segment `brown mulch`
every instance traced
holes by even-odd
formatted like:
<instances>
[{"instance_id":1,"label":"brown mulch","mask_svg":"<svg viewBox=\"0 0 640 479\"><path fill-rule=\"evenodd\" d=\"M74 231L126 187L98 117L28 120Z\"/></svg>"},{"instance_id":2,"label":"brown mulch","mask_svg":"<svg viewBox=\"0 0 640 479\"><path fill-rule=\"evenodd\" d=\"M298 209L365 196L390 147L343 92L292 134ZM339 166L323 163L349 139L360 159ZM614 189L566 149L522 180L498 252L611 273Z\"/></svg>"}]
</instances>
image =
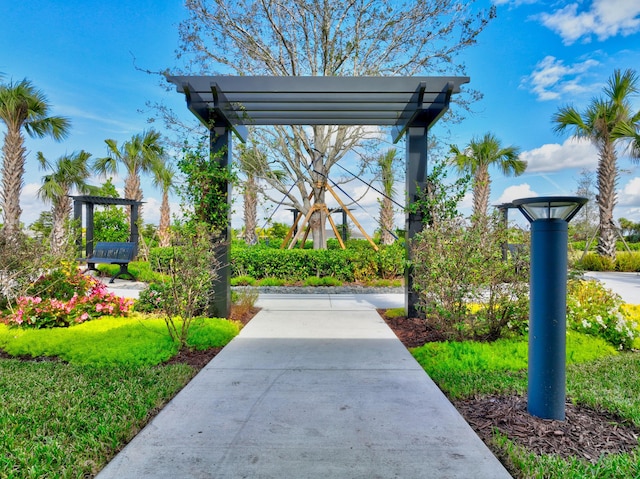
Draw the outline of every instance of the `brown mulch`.
<instances>
[{"instance_id":1,"label":"brown mulch","mask_svg":"<svg viewBox=\"0 0 640 479\"><path fill-rule=\"evenodd\" d=\"M582 406L576 406L567 400L565 412L566 416L565 421L547 420L531 416L527 411L527 398L515 394L510 395L483 397L454 401L454 405L485 443L492 448L494 434L496 430L518 445L538 455L556 454L563 458L576 457L594 463L603 455L630 452L637 448L640 435L640 428L634 426L627 421L605 411L599 411ZM382 317L407 348L420 346L430 341L439 341L443 339L438 333L425 326L423 320L408 318L386 318L383 310L378 310Z\"/></svg>"}]
</instances>

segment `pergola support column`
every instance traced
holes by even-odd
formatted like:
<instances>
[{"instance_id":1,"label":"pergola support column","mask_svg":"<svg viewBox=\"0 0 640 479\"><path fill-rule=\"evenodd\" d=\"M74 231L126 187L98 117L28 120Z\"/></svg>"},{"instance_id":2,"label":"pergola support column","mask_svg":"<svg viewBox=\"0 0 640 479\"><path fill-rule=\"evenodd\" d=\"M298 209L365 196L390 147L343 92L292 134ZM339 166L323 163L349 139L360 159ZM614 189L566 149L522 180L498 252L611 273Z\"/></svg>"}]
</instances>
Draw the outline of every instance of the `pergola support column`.
<instances>
[{"instance_id":1,"label":"pergola support column","mask_svg":"<svg viewBox=\"0 0 640 479\"><path fill-rule=\"evenodd\" d=\"M215 246L215 258L218 265L217 276L212 285L213 300L210 304L209 315L214 316L228 318L231 310L231 288L230 281L231 277L230 264L231 234L231 183L225 180L221 190L226 192L226 200L229 206L226 224L220 231ZM210 130L210 153L216 160L221 168L229 168L232 156L232 129L225 127L215 127Z\"/></svg>"},{"instance_id":2,"label":"pergola support column","mask_svg":"<svg viewBox=\"0 0 640 479\"><path fill-rule=\"evenodd\" d=\"M427 163L427 127L409 127L406 132L406 183L407 205L412 204L418 200L420 192L424 191L426 185ZM405 216L405 241L407 256L409 262L405 270L405 311L408 317L417 317L419 313L417 309L419 294L414 289L413 272L411 246L414 236L422 230L422 222L423 218L421 212L411 213L407 209Z\"/></svg>"}]
</instances>

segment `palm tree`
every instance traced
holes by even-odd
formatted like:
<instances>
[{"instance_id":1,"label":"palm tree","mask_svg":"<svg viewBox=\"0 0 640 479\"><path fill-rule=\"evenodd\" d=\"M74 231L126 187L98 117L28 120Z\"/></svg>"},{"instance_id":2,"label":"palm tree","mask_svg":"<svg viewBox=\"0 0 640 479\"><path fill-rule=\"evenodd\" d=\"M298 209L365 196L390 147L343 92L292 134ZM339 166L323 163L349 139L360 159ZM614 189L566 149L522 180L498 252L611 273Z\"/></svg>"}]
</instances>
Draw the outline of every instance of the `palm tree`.
<instances>
[{"instance_id":1,"label":"palm tree","mask_svg":"<svg viewBox=\"0 0 640 479\"><path fill-rule=\"evenodd\" d=\"M150 130L136 135L118 147L116 140L110 139L104 140L108 148L108 156L95 160L94 167L97 172L105 176L109 174L117 174L119 162L125 167L127 174L124 183L124 198L142 201L143 197L141 186L140 174L152 172L156 165L164 161L164 152L160 133Z\"/></svg>"},{"instance_id":2,"label":"palm tree","mask_svg":"<svg viewBox=\"0 0 640 479\"><path fill-rule=\"evenodd\" d=\"M394 164L397 158L397 154L396 149L389 149L385 154L378 157L377 162L381 178L380 178L384 195L380 202L379 222L381 230L380 242L384 245L388 245L394 243L394 236L392 232L394 225L393 197L396 193L395 188Z\"/></svg>"},{"instance_id":3,"label":"palm tree","mask_svg":"<svg viewBox=\"0 0 640 479\"><path fill-rule=\"evenodd\" d=\"M156 166L152 170L154 186L159 187L162 192L162 200L160 210L160 217L158 229L159 245L160 247L170 246L171 242L170 225L170 216L169 193L174 189L175 185L176 170L172 165L164 162L158 162Z\"/></svg>"},{"instance_id":4,"label":"palm tree","mask_svg":"<svg viewBox=\"0 0 640 479\"><path fill-rule=\"evenodd\" d=\"M64 139L68 133L70 124L68 119L58 116L49 116L50 105L45 95L34 87L30 81L25 79L18 82L0 85L0 118L6 125L3 147L2 176L2 190L0 194L0 203L4 216L4 224L3 231L7 238L15 239L20 230L20 218L22 211L20 205L20 195L22 188L25 169L26 149L24 143L23 128L29 136L41 138L49 135L57 141Z\"/></svg>"},{"instance_id":5,"label":"palm tree","mask_svg":"<svg viewBox=\"0 0 640 479\"><path fill-rule=\"evenodd\" d=\"M450 161L455 165L460 172L466 172L471 174L473 178L472 186L473 190L473 217L477 219L487 217L491 181L489 171L489 167L494 165L498 167L505 176L519 176L526 170L527 162L519 159L520 149L514 146L502 147L501 143L492 133L486 133L482 139L473 139L463 152L455 145L451 146L450 151L453 156Z\"/></svg>"},{"instance_id":6,"label":"palm tree","mask_svg":"<svg viewBox=\"0 0 640 479\"><path fill-rule=\"evenodd\" d=\"M52 254L57 255L63 253L68 237L65 230L72 211L72 202L69 196L73 188L84 194L91 190L85 181L91 176L88 160L92 154L83 151L59 157L53 165L45 158L42 152L38 152L37 159L42 169L51 171L43 177L43 184L38 193L38 197L46 203L52 203L52 230L50 238Z\"/></svg>"},{"instance_id":7,"label":"palm tree","mask_svg":"<svg viewBox=\"0 0 640 479\"><path fill-rule=\"evenodd\" d=\"M559 109L553 117L556 132L561 133L571 129L573 137L589 139L598 149L599 157L597 170L598 192L597 200L599 211L599 235L597 249L599 255L614 259L616 255L616 241L615 226L613 222L613 212L616 202L616 188L619 172L617 164L616 142L625 136L624 131L631 133L624 127L640 117L640 113L631 114L630 97L638 92L638 76L633 70L615 70L604 90L604 96L593 99L584 112L581 113L571 106L566 106ZM639 152L637 140L633 151L633 136L632 139L632 152L637 157Z\"/></svg>"},{"instance_id":8,"label":"palm tree","mask_svg":"<svg viewBox=\"0 0 640 479\"><path fill-rule=\"evenodd\" d=\"M245 243L251 245L257 243L257 236L256 232L257 224L257 213L259 186L259 178L267 169L267 161L266 156L263 152L259 150L256 144L252 142L251 146L246 146L242 145L239 147L238 164L238 168L244 175L246 179L242 182L243 200L243 216L245 228L244 235L244 239Z\"/></svg>"}]
</instances>

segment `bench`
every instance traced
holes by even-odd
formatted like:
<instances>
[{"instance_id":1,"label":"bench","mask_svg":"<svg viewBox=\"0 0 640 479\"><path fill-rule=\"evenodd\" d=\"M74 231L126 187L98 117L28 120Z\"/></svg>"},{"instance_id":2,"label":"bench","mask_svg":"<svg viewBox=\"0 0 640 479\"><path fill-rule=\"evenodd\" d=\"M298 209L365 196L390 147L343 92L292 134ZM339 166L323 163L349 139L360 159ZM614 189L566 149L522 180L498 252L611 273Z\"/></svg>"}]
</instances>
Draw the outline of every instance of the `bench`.
<instances>
[{"instance_id":1,"label":"bench","mask_svg":"<svg viewBox=\"0 0 640 479\"><path fill-rule=\"evenodd\" d=\"M116 278L124 274L132 276L128 269L128 265L134 258L136 250L136 243L130 242L96 242L93 253L90 257L78 259L81 262L86 262L88 266L87 270L95 270L95 264L116 264L120 266L120 270L112 277L109 283L113 283Z\"/></svg>"}]
</instances>

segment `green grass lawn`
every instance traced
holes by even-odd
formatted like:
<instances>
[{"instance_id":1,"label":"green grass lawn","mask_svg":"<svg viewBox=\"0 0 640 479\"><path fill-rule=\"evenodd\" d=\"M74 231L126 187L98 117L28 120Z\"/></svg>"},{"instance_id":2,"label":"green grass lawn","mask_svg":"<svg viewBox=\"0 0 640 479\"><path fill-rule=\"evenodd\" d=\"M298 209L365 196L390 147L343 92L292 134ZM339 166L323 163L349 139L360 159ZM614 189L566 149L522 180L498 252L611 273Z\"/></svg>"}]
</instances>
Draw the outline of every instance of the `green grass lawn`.
<instances>
[{"instance_id":1,"label":"green grass lawn","mask_svg":"<svg viewBox=\"0 0 640 479\"><path fill-rule=\"evenodd\" d=\"M171 342L162 319L146 319L140 315L129 318L106 318L67 328L43 330L24 330L0 325L0 348L13 355L54 356L65 361L23 361L16 359L0 359L0 478L73 478L88 477L99 472L114 455L147 423L149 419L193 377L195 369L186 365L167 365L161 364L175 354L178 348ZM222 319L202 319L193 324L188 341L192 348L222 347L240 331L237 324Z\"/></svg>"},{"instance_id":2,"label":"green grass lawn","mask_svg":"<svg viewBox=\"0 0 640 479\"><path fill-rule=\"evenodd\" d=\"M413 355L450 399L470 398L476 396L508 394L512 393L525 394L527 385L526 366L527 339L503 340L492 344L467 342L463 343L432 343L412 350ZM570 331L567 341L567 396L575 403L611 412L640 427L640 382L637 377L640 370L640 355L636 352L618 352L604 341ZM553 455L537 456L519 447L507 438L496 434L492 447L500 457L507 458L510 464L517 469L513 476L525 478L640 478L640 448L629 454L616 454L600 458L595 465L580 459L566 460Z\"/></svg>"}]
</instances>

